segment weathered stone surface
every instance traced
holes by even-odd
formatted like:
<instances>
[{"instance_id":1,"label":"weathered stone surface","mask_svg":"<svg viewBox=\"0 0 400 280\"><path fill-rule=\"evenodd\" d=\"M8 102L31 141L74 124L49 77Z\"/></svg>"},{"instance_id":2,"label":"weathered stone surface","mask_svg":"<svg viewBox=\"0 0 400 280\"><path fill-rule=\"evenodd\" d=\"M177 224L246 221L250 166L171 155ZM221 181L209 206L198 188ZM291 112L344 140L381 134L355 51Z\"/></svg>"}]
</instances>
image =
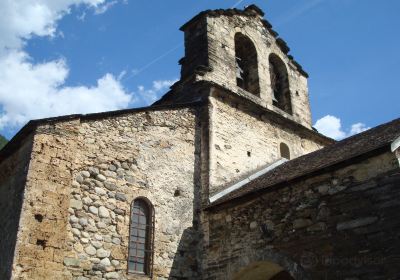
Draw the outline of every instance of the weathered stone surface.
<instances>
[{"instance_id":1,"label":"weathered stone surface","mask_svg":"<svg viewBox=\"0 0 400 280\"><path fill-rule=\"evenodd\" d=\"M87 238L81 238L81 242L82 244L86 244L89 243L89 239Z\"/></svg>"},{"instance_id":2,"label":"weathered stone surface","mask_svg":"<svg viewBox=\"0 0 400 280\"><path fill-rule=\"evenodd\" d=\"M116 208L115 210L114 208L114 212L119 215L125 215L125 210Z\"/></svg>"},{"instance_id":3,"label":"weathered stone surface","mask_svg":"<svg viewBox=\"0 0 400 280\"><path fill-rule=\"evenodd\" d=\"M363 217L357 219L344 222L338 223L337 228L338 231L350 229L352 229L368 225L374 223L378 220L378 217Z\"/></svg>"},{"instance_id":4,"label":"weathered stone surface","mask_svg":"<svg viewBox=\"0 0 400 280\"><path fill-rule=\"evenodd\" d=\"M100 206L98 210L99 217L104 218L108 218L109 216L109 212L106 207L102 206Z\"/></svg>"},{"instance_id":5,"label":"weathered stone surface","mask_svg":"<svg viewBox=\"0 0 400 280\"><path fill-rule=\"evenodd\" d=\"M122 249L121 247L113 247L111 251L111 257L112 255L113 259L118 260L124 260L125 258L125 254Z\"/></svg>"},{"instance_id":6,"label":"weathered stone surface","mask_svg":"<svg viewBox=\"0 0 400 280\"><path fill-rule=\"evenodd\" d=\"M82 171L80 174L85 178L89 178L90 176L90 175L89 171Z\"/></svg>"},{"instance_id":7,"label":"weathered stone surface","mask_svg":"<svg viewBox=\"0 0 400 280\"><path fill-rule=\"evenodd\" d=\"M317 223L308 227L307 230L310 231L314 232L315 231L325 231L326 229L326 224L321 222L320 222L318 223Z\"/></svg>"},{"instance_id":8,"label":"weathered stone surface","mask_svg":"<svg viewBox=\"0 0 400 280\"><path fill-rule=\"evenodd\" d=\"M82 209L83 204L82 201L73 199L70 202L70 207L74 209L78 209L78 210Z\"/></svg>"},{"instance_id":9,"label":"weathered stone surface","mask_svg":"<svg viewBox=\"0 0 400 280\"><path fill-rule=\"evenodd\" d=\"M75 236L80 236L81 234L80 230L75 228L72 228L71 231Z\"/></svg>"},{"instance_id":10,"label":"weathered stone surface","mask_svg":"<svg viewBox=\"0 0 400 280\"><path fill-rule=\"evenodd\" d=\"M97 257L101 258L105 258L110 256L110 251L105 250L101 248L97 250L96 255Z\"/></svg>"},{"instance_id":11,"label":"weathered stone surface","mask_svg":"<svg viewBox=\"0 0 400 280\"><path fill-rule=\"evenodd\" d=\"M99 173L99 169L95 167L89 167L88 170L89 172L92 177L96 177Z\"/></svg>"},{"instance_id":12,"label":"weathered stone surface","mask_svg":"<svg viewBox=\"0 0 400 280\"><path fill-rule=\"evenodd\" d=\"M119 245L121 242L122 241L118 238L114 238L112 239L112 243L113 243L117 245Z\"/></svg>"},{"instance_id":13,"label":"weathered stone surface","mask_svg":"<svg viewBox=\"0 0 400 280\"><path fill-rule=\"evenodd\" d=\"M110 258L105 258L100 261L100 265L102 265L106 267L111 265L111 263L109 259Z\"/></svg>"},{"instance_id":14,"label":"weathered stone surface","mask_svg":"<svg viewBox=\"0 0 400 280\"><path fill-rule=\"evenodd\" d=\"M99 222L96 224L97 228L102 229L106 228L108 226L103 222Z\"/></svg>"},{"instance_id":15,"label":"weathered stone surface","mask_svg":"<svg viewBox=\"0 0 400 280\"><path fill-rule=\"evenodd\" d=\"M90 213L97 215L99 210L98 209L98 208L94 206L90 206L89 209Z\"/></svg>"},{"instance_id":16,"label":"weathered stone surface","mask_svg":"<svg viewBox=\"0 0 400 280\"><path fill-rule=\"evenodd\" d=\"M80 266L80 262L79 260L74 258L70 258L66 257L65 259L64 257L64 265L71 267L78 267Z\"/></svg>"},{"instance_id":17,"label":"weathered stone surface","mask_svg":"<svg viewBox=\"0 0 400 280\"><path fill-rule=\"evenodd\" d=\"M103 239L102 235L98 234L94 234L94 238L99 241L102 241Z\"/></svg>"},{"instance_id":18,"label":"weathered stone surface","mask_svg":"<svg viewBox=\"0 0 400 280\"><path fill-rule=\"evenodd\" d=\"M101 248L103 244L101 243L103 242L96 241L92 241L91 243L94 247L98 249L99 248Z\"/></svg>"},{"instance_id":19,"label":"weathered stone surface","mask_svg":"<svg viewBox=\"0 0 400 280\"><path fill-rule=\"evenodd\" d=\"M113 191L117 189L117 187L114 183L110 182L104 182L104 185L108 190Z\"/></svg>"},{"instance_id":20,"label":"weathered stone surface","mask_svg":"<svg viewBox=\"0 0 400 280\"><path fill-rule=\"evenodd\" d=\"M79 224L82 226L84 226L88 225L88 222L86 218L80 218L79 220Z\"/></svg>"},{"instance_id":21,"label":"weathered stone surface","mask_svg":"<svg viewBox=\"0 0 400 280\"><path fill-rule=\"evenodd\" d=\"M83 184L84 178L84 177L79 174L76 176L76 181L81 184L82 182Z\"/></svg>"},{"instance_id":22,"label":"weathered stone surface","mask_svg":"<svg viewBox=\"0 0 400 280\"><path fill-rule=\"evenodd\" d=\"M106 177L104 175L100 174L99 173L96 177L96 179L100 181L100 182L104 182L106 179Z\"/></svg>"},{"instance_id":23,"label":"weathered stone surface","mask_svg":"<svg viewBox=\"0 0 400 280\"><path fill-rule=\"evenodd\" d=\"M97 187L95 189L96 194L101 195L99 196L106 195L106 191L104 189Z\"/></svg>"},{"instance_id":24,"label":"weathered stone surface","mask_svg":"<svg viewBox=\"0 0 400 280\"><path fill-rule=\"evenodd\" d=\"M251 229L253 230L257 228L257 222L254 221L250 223L250 229Z\"/></svg>"},{"instance_id":25,"label":"weathered stone surface","mask_svg":"<svg viewBox=\"0 0 400 280\"><path fill-rule=\"evenodd\" d=\"M120 193L116 193L115 195L115 199L122 201L126 201L127 199L125 195L126 194Z\"/></svg>"},{"instance_id":26,"label":"weathered stone surface","mask_svg":"<svg viewBox=\"0 0 400 280\"><path fill-rule=\"evenodd\" d=\"M105 278L108 279L119 279L119 274L116 272L109 272L105 274Z\"/></svg>"},{"instance_id":27,"label":"weathered stone surface","mask_svg":"<svg viewBox=\"0 0 400 280\"><path fill-rule=\"evenodd\" d=\"M296 219L293 223L293 228L296 229L303 228L308 226L312 224L312 221L308 219Z\"/></svg>"},{"instance_id":28,"label":"weathered stone surface","mask_svg":"<svg viewBox=\"0 0 400 280\"><path fill-rule=\"evenodd\" d=\"M96 251L95 247L94 247L91 245L88 246L84 249L87 254L91 256L96 255Z\"/></svg>"},{"instance_id":29,"label":"weathered stone surface","mask_svg":"<svg viewBox=\"0 0 400 280\"><path fill-rule=\"evenodd\" d=\"M69 218L71 223L75 223L79 222L79 220L75 215L71 215L73 216L69 216L71 217Z\"/></svg>"}]
</instances>

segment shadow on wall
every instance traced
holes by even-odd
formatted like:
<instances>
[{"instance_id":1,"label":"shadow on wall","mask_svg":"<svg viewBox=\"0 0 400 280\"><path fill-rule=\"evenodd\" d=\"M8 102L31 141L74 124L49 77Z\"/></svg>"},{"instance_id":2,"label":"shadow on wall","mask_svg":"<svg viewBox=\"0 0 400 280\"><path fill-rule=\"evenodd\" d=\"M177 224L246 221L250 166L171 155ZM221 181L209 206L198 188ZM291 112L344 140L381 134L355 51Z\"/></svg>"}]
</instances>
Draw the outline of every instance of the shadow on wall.
<instances>
[{"instance_id":1,"label":"shadow on wall","mask_svg":"<svg viewBox=\"0 0 400 280\"><path fill-rule=\"evenodd\" d=\"M172 267L170 275L168 279L171 280L196 279L200 279L200 269L198 259L198 250L197 250L199 243L199 230L192 227L185 230L182 235L177 251L174 258Z\"/></svg>"},{"instance_id":2,"label":"shadow on wall","mask_svg":"<svg viewBox=\"0 0 400 280\"><path fill-rule=\"evenodd\" d=\"M14 176L10 176L10 179L5 182L2 182L0 188L0 219L2 222L2 227L0 230L1 241L0 242L0 279L11 279L11 274L15 248L17 240L17 235L23 198L23 187L26 184L17 178L17 180ZM21 178L25 178L25 176L21 176Z\"/></svg>"},{"instance_id":3,"label":"shadow on wall","mask_svg":"<svg viewBox=\"0 0 400 280\"><path fill-rule=\"evenodd\" d=\"M1 224L0 231L0 279L10 279L11 277L14 254L17 241L17 235L19 224L23 200L24 188L25 188L29 162L32 149L32 139L28 138L26 142L15 155L3 160L2 164L0 166L0 220Z\"/></svg>"},{"instance_id":4,"label":"shadow on wall","mask_svg":"<svg viewBox=\"0 0 400 280\"><path fill-rule=\"evenodd\" d=\"M201 124L201 116L203 112L197 112L195 135L195 148L194 155L195 161L193 173L193 186L194 191L193 196L193 226L185 229L182 235L173 262L170 275L168 279L172 280L195 279L201 279L201 265L200 261L202 250L202 242L203 234L200 226L201 222L200 213L201 215L201 204L202 198L201 185L202 165L200 155L201 145L204 138L202 137L203 133L202 127L208 127ZM203 115L203 120L206 120L206 115Z\"/></svg>"}]
</instances>

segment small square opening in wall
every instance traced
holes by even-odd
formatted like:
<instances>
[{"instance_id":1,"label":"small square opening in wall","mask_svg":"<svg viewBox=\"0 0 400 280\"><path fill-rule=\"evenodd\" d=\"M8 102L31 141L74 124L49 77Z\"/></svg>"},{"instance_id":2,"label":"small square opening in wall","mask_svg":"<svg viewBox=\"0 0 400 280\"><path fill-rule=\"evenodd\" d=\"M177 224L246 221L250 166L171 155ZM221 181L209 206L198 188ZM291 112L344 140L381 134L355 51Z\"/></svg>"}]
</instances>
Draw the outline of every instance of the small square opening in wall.
<instances>
[{"instance_id":1,"label":"small square opening in wall","mask_svg":"<svg viewBox=\"0 0 400 280\"><path fill-rule=\"evenodd\" d=\"M250 157L251 157L251 151L247 151L247 156Z\"/></svg>"},{"instance_id":2,"label":"small square opening in wall","mask_svg":"<svg viewBox=\"0 0 400 280\"><path fill-rule=\"evenodd\" d=\"M39 214L35 214L34 216L36 221L37 220L38 222L42 222L43 220L43 215Z\"/></svg>"},{"instance_id":3,"label":"small square opening in wall","mask_svg":"<svg viewBox=\"0 0 400 280\"><path fill-rule=\"evenodd\" d=\"M47 240L38 239L36 243L37 246L41 246L43 248L41 249L45 249L47 241Z\"/></svg>"}]
</instances>

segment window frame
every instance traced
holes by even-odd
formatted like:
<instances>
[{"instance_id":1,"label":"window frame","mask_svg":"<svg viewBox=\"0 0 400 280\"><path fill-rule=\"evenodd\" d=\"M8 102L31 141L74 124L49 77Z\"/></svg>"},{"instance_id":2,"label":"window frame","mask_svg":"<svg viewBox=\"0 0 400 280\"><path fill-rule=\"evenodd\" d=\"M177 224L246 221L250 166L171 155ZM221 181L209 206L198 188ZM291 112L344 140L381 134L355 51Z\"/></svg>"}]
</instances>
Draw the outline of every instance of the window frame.
<instances>
[{"instance_id":1,"label":"window frame","mask_svg":"<svg viewBox=\"0 0 400 280\"><path fill-rule=\"evenodd\" d=\"M130 205L129 228L128 244L127 265L126 270L128 275L138 275L147 276L152 278L153 274L154 258L154 239L155 233L154 235L155 223L155 213L153 205L147 197L139 196L132 200ZM131 245L132 223L134 203L138 200L144 202L146 206L149 213L147 215L148 223L146 220L146 235L145 240L146 244L145 245L144 268L144 272L136 271L129 269L130 257L131 257L130 253ZM148 254L146 257L146 253Z\"/></svg>"}]
</instances>

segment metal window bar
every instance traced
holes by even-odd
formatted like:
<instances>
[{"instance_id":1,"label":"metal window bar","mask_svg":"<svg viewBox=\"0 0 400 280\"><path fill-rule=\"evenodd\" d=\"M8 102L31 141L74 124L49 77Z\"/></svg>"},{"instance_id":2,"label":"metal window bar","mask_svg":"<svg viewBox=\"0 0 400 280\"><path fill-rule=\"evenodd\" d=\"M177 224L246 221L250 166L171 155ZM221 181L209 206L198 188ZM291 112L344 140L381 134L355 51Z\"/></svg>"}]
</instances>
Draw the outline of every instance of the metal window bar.
<instances>
[{"instance_id":1,"label":"metal window bar","mask_svg":"<svg viewBox=\"0 0 400 280\"><path fill-rule=\"evenodd\" d=\"M153 248L154 240L154 210L147 202L141 199L135 200L131 209L131 221L129 241L128 268L128 273L136 273L149 275L152 278L153 264L153 258L154 252Z\"/></svg>"}]
</instances>

